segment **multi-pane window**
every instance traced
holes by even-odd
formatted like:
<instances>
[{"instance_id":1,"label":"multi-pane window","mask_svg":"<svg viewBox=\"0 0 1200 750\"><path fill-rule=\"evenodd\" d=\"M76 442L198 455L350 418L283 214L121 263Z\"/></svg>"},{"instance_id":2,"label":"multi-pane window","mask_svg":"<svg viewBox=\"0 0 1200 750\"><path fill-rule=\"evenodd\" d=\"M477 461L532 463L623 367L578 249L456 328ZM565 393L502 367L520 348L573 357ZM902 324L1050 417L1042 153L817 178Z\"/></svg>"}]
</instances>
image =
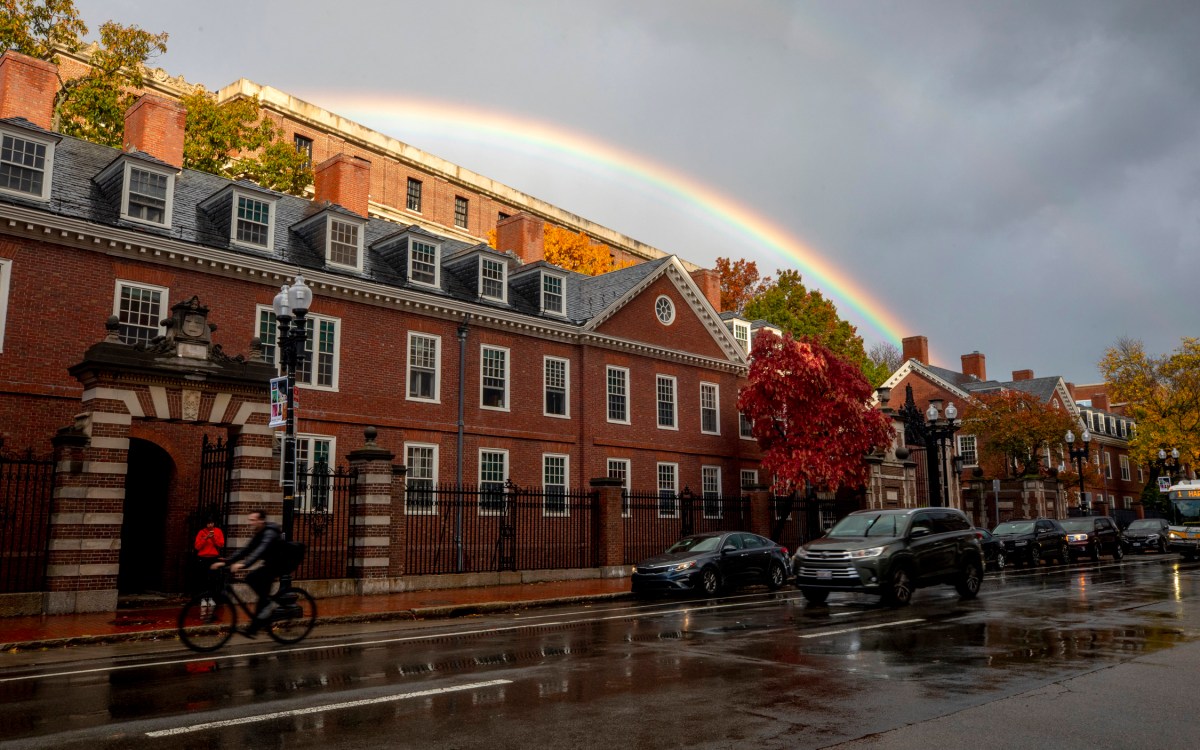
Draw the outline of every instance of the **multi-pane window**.
<instances>
[{"instance_id":1,"label":"multi-pane window","mask_svg":"<svg viewBox=\"0 0 1200 750\"><path fill-rule=\"evenodd\" d=\"M7 259L0 258L0 353L4 350L5 331L10 283L12 261Z\"/></svg>"},{"instance_id":2,"label":"multi-pane window","mask_svg":"<svg viewBox=\"0 0 1200 750\"><path fill-rule=\"evenodd\" d=\"M432 514L436 512L436 496L434 491L437 481L437 445L405 443L406 461L406 486L405 509L406 514Z\"/></svg>"},{"instance_id":3,"label":"multi-pane window","mask_svg":"<svg viewBox=\"0 0 1200 750\"><path fill-rule=\"evenodd\" d=\"M722 518L721 485L721 468L717 466L702 466L702 488L703 510L705 518Z\"/></svg>"},{"instance_id":4,"label":"multi-pane window","mask_svg":"<svg viewBox=\"0 0 1200 750\"><path fill-rule=\"evenodd\" d=\"M480 296L504 302L506 298L506 266L504 262L493 258L484 257L480 258Z\"/></svg>"},{"instance_id":5,"label":"multi-pane window","mask_svg":"<svg viewBox=\"0 0 1200 750\"><path fill-rule=\"evenodd\" d=\"M569 512L567 504L567 455L545 454L543 458L543 473L544 513L548 515L565 515Z\"/></svg>"},{"instance_id":6,"label":"multi-pane window","mask_svg":"<svg viewBox=\"0 0 1200 750\"><path fill-rule=\"evenodd\" d=\"M607 418L609 422L629 423L628 401L629 369L609 366L606 370L607 392Z\"/></svg>"},{"instance_id":7,"label":"multi-pane window","mask_svg":"<svg viewBox=\"0 0 1200 750\"><path fill-rule=\"evenodd\" d=\"M301 168L306 169L311 168L313 156L313 140L300 134L294 134L293 139L294 147L297 152L305 156L305 160Z\"/></svg>"},{"instance_id":8,"label":"multi-pane window","mask_svg":"<svg viewBox=\"0 0 1200 750\"><path fill-rule=\"evenodd\" d=\"M658 463L657 468L657 482L659 501L659 517L678 517L678 499L677 495L678 477L678 465L673 463Z\"/></svg>"},{"instance_id":9,"label":"multi-pane window","mask_svg":"<svg viewBox=\"0 0 1200 750\"><path fill-rule=\"evenodd\" d=\"M409 279L416 283L436 286L438 282L438 246L429 243L413 240L410 245Z\"/></svg>"},{"instance_id":10,"label":"multi-pane window","mask_svg":"<svg viewBox=\"0 0 1200 750\"><path fill-rule=\"evenodd\" d=\"M743 439L753 439L752 422L745 414L739 412L739 437Z\"/></svg>"},{"instance_id":11,"label":"multi-pane window","mask_svg":"<svg viewBox=\"0 0 1200 750\"><path fill-rule=\"evenodd\" d=\"M480 488L480 511L486 513L499 513L505 510L505 481L508 475L507 466L508 455L507 451L497 450L480 450L479 474Z\"/></svg>"},{"instance_id":12,"label":"multi-pane window","mask_svg":"<svg viewBox=\"0 0 1200 750\"><path fill-rule=\"evenodd\" d=\"M296 502L295 507L298 512L333 512L332 486L334 439L330 437L310 435L296 435Z\"/></svg>"},{"instance_id":13,"label":"multi-pane window","mask_svg":"<svg viewBox=\"0 0 1200 750\"><path fill-rule=\"evenodd\" d=\"M676 379L671 376L658 375L656 380L657 424L659 428L668 429L677 429L676 422L676 400L675 395Z\"/></svg>"},{"instance_id":14,"label":"multi-pane window","mask_svg":"<svg viewBox=\"0 0 1200 750\"><path fill-rule=\"evenodd\" d=\"M718 397L718 385L710 383L701 383L700 390L701 432L709 434L719 434Z\"/></svg>"},{"instance_id":15,"label":"multi-pane window","mask_svg":"<svg viewBox=\"0 0 1200 750\"><path fill-rule=\"evenodd\" d=\"M544 312L559 315L565 314L564 297L564 279L559 276L548 274L542 274L542 308Z\"/></svg>"},{"instance_id":16,"label":"multi-pane window","mask_svg":"<svg viewBox=\"0 0 1200 750\"><path fill-rule=\"evenodd\" d=\"M1125 481L1129 481L1131 477L1129 457L1125 455L1119 456L1120 476L1121 480Z\"/></svg>"},{"instance_id":17,"label":"multi-pane window","mask_svg":"<svg viewBox=\"0 0 1200 750\"><path fill-rule=\"evenodd\" d=\"M744 352L748 353L750 348L750 327L748 323L741 321L733 321L733 331L734 337Z\"/></svg>"},{"instance_id":18,"label":"multi-pane window","mask_svg":"<svg viewBox=\"0 0 1200 750\"><path fill-rule=\"evenodd\" d=\"M481 352L481 407L489 409L508 410L508 350L503 348L483 346Z\"/></svg>"},{"instance_id":19,"label":"multi-pane window","mask_svg":"<svg viewBox=\"0 0 1200 750\"><path fill-rule=\"evenodd\" d=\"M167 210L171 177L166 174L129 166L125 217L149 223L166 224Z\"/></svg>"},{"instance_id":20,"label":"multi-pane window","mask_svg":"<svg viewBox=\"0 0 1200 750\"><path fill-rule=\"evenodd\" d=\"M1107 416L1106 419L1106 426L1108 434L1113 435L1117 435L1116 428L1116 422L1113 416Z\"/></svg>"},{"instance_id":21,"label":"multi-pane window","mask_svg":"<svg viewBox=\"0 0 1200 750\"><path fill-rule=\"evenodd\" d=\"M297 383L313 387L337 389L338 329L340 322L336 319L309 313L305 319L306 338L304 358L297 364L296 373ZM278 327L275 315L271 307L259 306L258 311L258 336L262 344L265 359L272 364L283 363L278 350Z\"/></svg>"},{"instance_id":22,"label":"multi-pane window","mask_svg":"<svg viewBox=\"0 0 1200 750\"><path fill-rule=\"evenodd\" d=\"M1104 456L1103 461L1105 476L1106 478L1111 479L1113 476L1111 461L1111 453L1106 451L1103 455Z\"/></svg>"},{"instance_id":23,"label":"multi-pane window","mask_svg":"<svg viewBox=\"0 0 1200 750\"><path fill-rule=\"evenodd\" d=\"M421 212L422 194L422 185L421 181L413 178L408 178L407 183L406 208L416 212Z\"/></svg>"},{"instance_id":24,"label":"multi-pane window","mask_svg":"<svg viewBox=\"0 0 1200 750\"><path fill-rule=\"evenodd\" d=\"M271 204L267 201L257 199L249 196L237 195L236 200L236 215L234 229L234 239L238 242L264 248L271 248Z\"/></svg>"},{"instance_id":25,"label":"multi-pane window","mask_svg":"<svg viewBox=\"0 0 1200 750\"><path fill-rule=\"evenodd\" d=\"M568 416L569 360L546 356L544 360L544 389L545 393L544 412L546 416L557 416L564 417Z\"/></svg>"},{"instance_id":26,"label":"multi-pane window","mask_svg":"<svg viewBox=\"0 0 1200 750\"><path fill-rule=\"evenodd\" d=\"M468 219L468 210L469 202L467 198L456 195L455 199L454 214L455 226L462 228L466 228Z\"/></svg>"},{"instance_id":27,"label":"multi-pane window","mask_svg":"<svg viewBox=\"0 0 1200 750\"><path fill-rule=\"evenodd\" d=\"M958 455L962 457L964 466L972 467L978 465L978 457L976 436L972 435L957 435Z\"/></svg>"},{"instance_id":28,"label":"multi-pane window","mask_svg":"<svg viewBox=\"0 0 1200 750\"><path fill-rule=\"evenodd\" d=\"M740 487L744 490L748 488L757 486L758 482L758 470L753 470L743 469L740 473Z\"/></svg>"},{"instance_id":29,"label":"multi-pane window","mask_svg":"<svg viewBox=\"0 0 1200 750\"><path fill-rule=\"evenodd\" d=\"M51 151L47 144L5 133L0 138L0 190L12 191L39 198L46 197L48 185L47 177Z\"/></svg>"},{"instance_id":30,"label":"multi-pane window","mask_svg":"<svg viewBox=\"0 0 1200 750\"><path fill-rule=\"evenodd\" d=\"M607 460L607 476L612 479L617 479L621 481L622 495L622 515L627 517L630 513L629 491L630 463L629 459L610 459Z\"/></svg>"},{"instance_id":31,"label":"multi-pane window","mask_svg":"<svg viewBox=\"0 0 1200 750\"><path fill-rule=\"evenodd\" d=\"M409 333L408 384L407 398L414 400L431 401L435 402L439 401L439 385L438 381L439 363L439 351L440 337L411 332Z\"/></svg>"},{"instance_id":32,"label":"multi-pane window","mask_svg":"<svg viewBox=\"0 0 1200 750\"><path fill-rule=\"evenodd\" d=\"M1145 481L1145 474L1143 465L1138 465L1137 469L1138 471L1138 482L1144 485Z\"/></svg>"},{"instance_id":33,"label":"multi-pane window","mask_svg":"<svg viewBox=\"0 0 1200 750\"><path fill-rule=\"evenodd\" d=\"M166 315L167 289L155 286L130 282L118 281L116 287L114 314L118 316L120 324L119 334L122 341L129 344L140 343L147 343L162 333L160 322Z\"/></svg>"},{"instance_id":34,"label":"multi-pane window","mask_svg":"<svg viewBox=\"0 0 1200 750\"><path fill-rule=\"evenodd\" d=\"M360 227L353 223L331 219L329 227L329 244L328 259L329 263L355 268L359 268Z\"/></svg>"},{"instance_id":35,"label":"multi-pane window","mask_svg":"<svg viewBox=\"0 0 1200 750\"><path fill-rule=\"evenodd\" d=\"M1123 420L1118 422L1119 437L1126 438L1127 434L1126 424L1128 424Z\"/></svg>"}]
</instances>

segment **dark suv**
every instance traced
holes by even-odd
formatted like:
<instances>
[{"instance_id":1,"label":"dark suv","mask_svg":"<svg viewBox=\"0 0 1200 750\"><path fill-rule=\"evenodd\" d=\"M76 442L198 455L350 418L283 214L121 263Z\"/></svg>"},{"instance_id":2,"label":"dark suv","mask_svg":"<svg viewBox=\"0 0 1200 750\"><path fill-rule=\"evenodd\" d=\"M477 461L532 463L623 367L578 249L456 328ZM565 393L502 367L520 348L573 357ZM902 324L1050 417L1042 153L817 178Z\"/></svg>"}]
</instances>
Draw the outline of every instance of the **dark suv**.
<instances>
[{"instance_id":1,"label":"dark suv","mask_svg":"<svg viewBox=\"0 0 1200 750\"><path fill-rule=\"evenodd\" d=\"M1007 560L1021 566L1026 564L1035 565L1043 559L1053 559L1060 563L1065 563L1068 558L1066 532L1057 520L1045 518L1014 520L999 524L992 532L1004 545Z\"/></svg>"},{"instance_id":2,"label":"dark suv","mask_svg":"<svg viewBox=\"0 0 1200 750\"><path fill-rule=\"evenodd\" d=\"M1067 533L1068 552L1073 560L1087 555L1094 561L1098 561L1102 554L1111 554L1115 560L1121 560L1124 555L1124 541L1121 532L1112 519L1106 516L1085 516L1058 520Z\"/></svg>"},{"instance_id":3,"label":"dark suv","mask_svg":"<svg viewBox=\"0 0 1200 750\"><path fill-rule=\"evenodd\" d=\"M843 518L825 536L801 547L792 559L797 586L808 601L820 604L833 591L862 592L879 595L885 602L895 605L907 605L915 588L945 583L953 584L963 598L973 598L978 592L984 575L983 557L979 539L967 518L961 511L949 507L858 511Z\"/></svg>"}]
</instances>

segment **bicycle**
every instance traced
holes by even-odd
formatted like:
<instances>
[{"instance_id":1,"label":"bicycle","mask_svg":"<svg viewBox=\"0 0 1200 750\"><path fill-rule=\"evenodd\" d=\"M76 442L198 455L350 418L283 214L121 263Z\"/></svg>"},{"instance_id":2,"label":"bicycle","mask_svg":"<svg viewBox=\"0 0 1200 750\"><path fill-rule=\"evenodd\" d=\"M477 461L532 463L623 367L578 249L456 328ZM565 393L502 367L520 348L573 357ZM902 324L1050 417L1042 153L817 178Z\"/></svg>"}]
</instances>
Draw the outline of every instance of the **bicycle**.
<instances>
[{"instance_id":1,"label":"bicycle","mask_svg":"<svg viewBox=\"0 0 1200 750\"><path fill-rule=\"evenodd\" d=\"M177 633L181 642L191 650L199 652L212 652L227 643L237 631L238 609L242 611L248 621L254 619L253 598L248 602L240 596L232 584L233 577L227 566L212 572L218 585L215 590L203 592L191 598L181 611L177 623ZM295 585L274 593L269 604L269 621L264 629L271 638L280 644L295 644L304 639L314 627L317 615L317 606L314 598L305 590Z\"/></svg>"}]
</instances>

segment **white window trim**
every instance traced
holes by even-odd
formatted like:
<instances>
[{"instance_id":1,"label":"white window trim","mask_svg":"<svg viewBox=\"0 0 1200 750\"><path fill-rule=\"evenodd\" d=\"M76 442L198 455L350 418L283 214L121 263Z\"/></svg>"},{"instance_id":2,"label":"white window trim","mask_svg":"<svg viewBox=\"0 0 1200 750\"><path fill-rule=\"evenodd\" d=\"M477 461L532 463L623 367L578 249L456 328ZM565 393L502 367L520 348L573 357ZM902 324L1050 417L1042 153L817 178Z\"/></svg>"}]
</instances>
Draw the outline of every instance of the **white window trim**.
<instances>
[{"instance_id":1,"label":"white window trim","mask_svg":"<svg viewBox=\"0 0 1200 750\"><path fill-rule=\"evenodd\" d=\"M364 254L364 238L366 230L366 224L340 216L329 216L325 224L325 260L328 265L337 268L351 269L359 272L363 270ZM334 226L338 223L356 227L356 265L351 265L333 261L331 255Z\"/></svg>"},{"instance_id":2,"label":"white window trim","mask_svg":"<svg viewBox=\"0 0 1200 750\"><path fill-rule=\"evenodd\" d=\"M123 165L123 172L120 219L148 226L171 228L172 224L173 210L173 196L175 181L175 172L171 170L160 168L141 162L135 163L127 159ZM161 175L167 177L164 213L164 219L162 223L154 222L135 217L129 214L129 206L131 194L131 173L133 169Z\"/></svg>"},{"instance_id":3,"label":"white window trim","mask_svg":"<svg viewBox=\"0 0 1200 750\"><path fill-rule=\"evenodd\" d=\"M113 315L119 317L120 311L121 286L128 286L151 290L160 292L160 304L157 316L160 321L166 318L169 307L169 289L158 285L118 278L115 283L113 297ZM160 324L158 327L160 336L165 334L165 327Z\"/></svg>"},{"instance_id":4,"label":"white window trim","mask_svg":"<svg viewBox=\"0 0 1200 750\"><path fill-rule=\"evenodd\" d=\"M680 515L680 504L678 498L680 493L679 484L679 464L672 462L658 462L656 465L655 478L656 482L655 487L655 496L658 501L657 506L657 513L659 518L678 518ZM670 467L672 471L674 487L671 491L675 497L674 506L674 512L670 514L662 514L662 501L661 494L663 491L661 484L661 469L664 467Z\"/></svg>"},{"instance_id":5,"label":"white window trim","mask_svg":"<svg viewBox=\"0 0 1200 750\"><path fill-rule=\"evenodd\" d=\"M404 387L406 400L424 403L440 403L441 367L441 359L442 353L441 336L420 331L409 330L406 344L406 366ZM434 384L434 394L432 399L414 396L409 392L409 385L411 381L412 367L412 346L414 337L419 337L433 339L435 343Z\"/></svg>"},{"instance_id":6,"label":"white window trim","mask_svg":"<svg viewBox=\"0 0 1200 750\"><path fill-rule=\"evenodd\" d=\"M276 202L261 195L247 191L242 191L235 188L232 192L230 235L230 242L237 246L270 252L274 252L274 240L276 213ZM268 206L267 239L267 245L259 245L237 239L238 217L238 203L240 197L264 203Z\"/></svg>"},{"instance_id":7,"label":"white window trim","mask_svg":"<svg viewBox=\"0 0 1200 750\"><path fill-rule=\"evenodd\" d=\"M560 317L566 317L567 305L567 280L565 276L558 274L542 272L540 275L539 291L540 309L545 314ZM560 282L561 311L556 311L548 310L546 306L546 289L545 287L547 278L552 278L556 279Z\"/></svg>"},{"instance_id":8,"label":"white window trim","mask_svg":"<svg viewBox=\"0 0 1200 750\"><path fill-rule=\"evenodd\" d=\"M733 319L732 324L734 338L742 347L744 353L748 354L750 350L751 339L750 332L750 324L747 322ZM740 331L743 335L739 336Z\"/></svg>"},{"instance_id":9,"label":"white window trim","mask_svg":"<svg viewBox=\"0 0 1200 750\"><path fill-rule=\"evenodd\" d=\"M1122 481L1130 481L1131 477L1129 457L1125 455L1120 455L1119 459L1120 477Z\"/></svg>"},{"instance_id":10,"label":"white window trim","mask_svg":"<svg viewBox=\"0 0 1200 750\"><path fill-rule=\"evenodd\" d=\"M716 383L702 381L700 384L700 419L701 433L709 435L721 435L720 400L720 386ZM703 420L704 406L703 402L704 396L704 391L706 386L710 386L713 390L716 429L712 431L704 429L704 418Z\"/></svg>"},{"instance_id":11,"label":"white window trim","mask_svg":"<svg viewBox=\"0 0 1200 750\"><path fill-rule=\"evenodd\" d=\"M566 358L556 356L544 355L543 360L543 415L549 417L559 419L570 419L571 386L570 369L570 360ZM564 363L564 414L553 414L546 411L545 406L545 397L548 387L546 380L546 363L552 360ZM607 397L606 399L606 409L607 407Z\"/></svg>"},{"instance_id":12,"label":"white window trim","mask_svg":"<svg viewBox=\"0 0 1200 750\"><path fill-rule=\"evenodd\" d=\"M295 493L300 494L300 468L299 457L300 453L299 444L307 441L310 457L314 451L313 441L324 441L329 443L329 453L331 460L329 467L331 471L336 471L337 449L335 436L310 433L299 433L295 436L297 447L296 453L297 457ZM280 442L279 485L283 487L286 462L284 451L286 444L285 436L280 432ZM296 497L295 513L306 513L311 512L311 506L303 507L312 501L310 497ZM332 493L331 488L331 503L328 511L333 512Z\"/></svg>"},{"instance_id":13,"label":"white window trim","mask_svg":"<svg viewBox=\"0 0 1200 750\"><path fill-rule=\"evenodd\" d=\"M752 487L758 485L758 469L741 469L739 475L739 492L743 490L747 487L746 476L749 474L753 476L753 481L750 483Z\"/></svg>"},{"instance_id":14,"label":"white window trim","mask_svg":"<svg viewBox=\"0 0 1200 750\"><path fill-rule=\"evenodd\" d=\"M1113 474L1111 457L1111 453L1105 450L1104 455L1103 464L1105 472L1105 478L1109 479L1113 479Z\"/></svg>"},{"instance_id":15,"label":"white window trim","mask_svg":"<svg viewBox=\"0 0 1200 750\"><path fill-rule=\"evenodd\" d=\"M10 292L12 260L3 258L0 258L0 353L3 353L4 349L5 334L7 319L8 300Z\"/></svg>"},{"instance_id":16,"label":"white window trim","mask_svg":"<svg viewBox=\"0 0 1200 750\"><path fill-rule=\"evenodd\" d=\"M486 344L480 344L479 395L479 407L484 410L506 412L511 411L511 392L512 370L511 353L509 348ZM504 351L504 405L500 407L484 405L484 361L484 350Z\"/></svg>"},{"instance_id":17,"label":"white window trim","mask_svg":"<svg viewBox=\"0 0 1200 750\"><path fill-rule=\"evenodd\" d=\"M605 372L605 405L606 419L608 423L629 425L631 422L631 380L629 368L617 366L607 365ZM610 394L608 389L609 381L609 373L614 370L624 373L625 392L624 396L625 400L625 418L622 420L614 419L609 415L608 400Z\"/></svg>"},{"instance_id":18,"label":"white window trim","mask_svg":"<svg viewBox=\"0 0 1200 750\"><path fill-rule=\"evenodd\" d=\"M738 427L739 435L739 439L743 440L754 441L755 439L753 435L753 423L751 419L739 411ZM743 419L744 417L750 429L748 433L743 434L741 428Z\"/></svg>"},{"instance_id":19,"label":"white window trim","mask_svg":"<svg viewBox=\"0 0 1200 750\"><path fill-rule=\"evenodd\" d=\"M318 333L319 325L322 321L334 323L335 331L335 350L333 354L332 384L328 385L322 385L315 383L307 383L297 380L296 387L300 389L334 392L339 391L340 375L340 351L343 335L342 319L332 316L316 314L309 312L304 320L313 320L314 336ZM273 314L273 307L266 305L256 305L254 320L255 327L253 337L257 338L261 335L258 327L262 312ZM278 323L276 323L276 349L274 365L281 376L284 372L281 354L278 351ZM314 373L315 381L315 363L310 362L310 372ZM316 341L312 340L314 351L312 355L316 355ZM407 394L407 381L404 389Z\"/></svg>"},{"instance_id":20,"label":"white window trim","mask_svg":"<svg viewBox=\"0 0 1200 750\"><path fill-rule=\"evenodd\" d=\"M659 295L655 301L654 309L656 318L662 325L667 326L672 325L676 318L676 306L673 300L669 297L665 295ZM664 301L668 304L666 308L669 312L669 319L664 321L659 313L659 304Z\"/></svg>"},{"instance_id":21,"label":"white window trim","mask_svg":"<svg viewBox=\"0 0 1200 750\"><path fill-rule=\"evenodd\" d=\"M477 269L479 289L479 296L484 299L507 303L508 273L508 265L504 261L480 255ZM501 287L501 292L499 297L490 296L483 293L484 285L484 277L483 273L485 263L495 263L500 267L501 273L500 283Z\"/></svg>"},{"instance_id":22,"label":"white window trim","mask_svg":"<svg viewBox=\"0 0 1200 750\"><path fill-rule=\"evenodd\" d=\"M42 193L38 195L8 188L0 188L0 193L17 196L40 201L46 201L50 200L55 148L57 144L55 140L39 138L25 131L5 128L0 128L0 132L14 138L29 141L44 146L46 150L45 163L43 171L43 180Z\"/></svg>"},{"instance_id":23,"label":"white window trim","mask_svg":"<svg viewBox=\"0 0 1200 750\"><path fill-rule=\"evenodd\" d=\"M432 449L432 468L433 472L432 483L435 489L438 484L440 459L439 450L440 446L434 443L407 442L403 443L404 451L404 456L406 467L409 462L409 448ZM437 515L437 494L433 495L433 504L428 508L411 508L407 502L408 493L406 477L406 497L404 511L405 515Z\"/></svg>"},{"instance_id":24,"label":"white window trim","mask_svg":"<svg viewBox=\"0 0 1200 750\"><path fill-rule=\"evenodd\" d=\"M626 497L622 504L622 517L629 517L631 514L631 510L627 496L630 491L631 475L632 468L630 459L614 458L608 458L606 461L606 471L605 476L612 478L611 468L613 464L624 464L624 479L621 487Z\"/></svg>"},{"instance_id":25,"label":"white window trim","mask_svg":"<svg viewBox=\"0 0 1200 750\"><path fill-rule=\"evenodd\" d=\"M668 375L656 374L655 379L655 413L656 425L659 430L679 431L679 420L678 407L679 398L677 377ZM662 425L659 419L659 411L658 384L660 380L670 380L672 383L672 419L673 423L670 427Z\"/></svg>"},{"instance_id":26,"label":"white window trim","mask_svg":"<svg viewBox=\"0 0 1200 750\"><path fill-rule=\"evenodd\" d=\"M979 451L978 442L975 435L971 434L972 435L960 435L956 436L956 444L955 446L957 455L963 456L963 451L962 446L964 440L969 438L974 441L974 445L975 461L972 463L964 463L964 467L973 467L978 466Z\"/></svg>"},{"instance_id":27,"label":"white window trim","mask_svg":"<svg viewBox=\"0 0 1200 750\"><path fill-rule=\"evenodd\" d=\"M482 485L485 481L482 476L483 464L482 458L484 453L489 453L500 454L503 458L503 468L502 473L506 481L509 477L510 470L509 457L509 451L506 449L492 448L478 448L477 459L477 486L482 492ZM492 516L501 515L502 511L498 510L488 509L483 506L483 499L481 494L476 508L478 515L485 516Z\"/></svg>"},{"instance_id":28,"label":"white window trim","mask_svg":"<svg viewBox=\"0 0 1200 750\"><path fill-rule=\"evenodd\" d=\"M703 465L701 468L701 490L699 500L701 504L701 508L702 516L707 519L716 519L723 518L723 504L718 506L715 513L710 513L709 508L708 501L721 498L723 493L723 480L721 467L713 465ZM716 476L716 488L714 497L708 497L704 488L704 484L705 472L715 470Z\"/></svg>"},{"instance_id":29,"label":"white window trim","mask_svg":"<svg viewBox=\"0 0 1200 750\"><path fill-rule=\"evenodd\" d=\"M570 454L551 454L543 454L542 467L542 474L543 494L546 487L545 478L548 459L561 459L563 466L563 511L548 511L545 495L543 499L542 513L543 517L569 517L571 510L569 502L570 474Z\"/></svg>"},{"instance_id":30,"label":"white window trim","mask_svg":"<svg viewBox=\"0 0 1200 750\"><path fill-rule=\"evenodd\" d=\"M408 242L408 258L406 278L412 284L429 288L441 288L441 265L442 249L440 244L422 239L410 238ZM432 262L434 279L432 283L421 280L415 279L413 274L414 252L414 246L417 243L433 248L433 258Z\"/></svg>"},{"instance_id":31,"label":"white window trim","mask_svg":"<svg viewBox=\"0 0 1200 750\"><path fill-rule=\"evenodd\" d=\"M705 499L704 478L705 470L715 470L716 474L716 497L720 497L723 493L723 484L722 467L718 465L701 465L701 499Z\"/></svg>"}]
</instances>

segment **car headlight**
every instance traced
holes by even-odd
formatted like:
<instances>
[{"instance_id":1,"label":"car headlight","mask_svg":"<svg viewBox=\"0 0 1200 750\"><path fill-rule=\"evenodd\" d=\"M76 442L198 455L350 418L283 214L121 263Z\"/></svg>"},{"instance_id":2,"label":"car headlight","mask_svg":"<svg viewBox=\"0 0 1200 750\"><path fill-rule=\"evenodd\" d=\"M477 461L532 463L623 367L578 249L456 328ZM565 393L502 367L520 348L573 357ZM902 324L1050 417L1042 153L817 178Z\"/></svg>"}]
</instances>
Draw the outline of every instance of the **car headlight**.
<instances>
[{"instance_id":1,"label":"car headlight","mask_svg":"<svg viewBox=\"0 0 1200 750\"><path fill-rule=\"evenodd\" d=\"M849 558L856 559L869 558L878 556L882 554L886 548L885 546L880 546L878 547L860 550L854 550L849 552Z\"/></svg>"},{"instance_id":2,"label":"car headlight","mask_svg":"<svg viewBox=\"0 0 1200 750\"><path fill-rule=\"evenodd\" d=\"M673 569L674 572L678 572L687 570L693 568L697 565L697 561L693 560L680 563Z\"/></svg>"},{"instance_id":3,"label":"car headlight","mask_svg":"<svg viewBox=\"0 0 1200 750\"><path fill-rule=\"evenodd\" d=\"M1088 540L1088 534L1068 534L1068 541L1075 542L1083 542Z\"/></svg>"},{"instance_id":4,"label":"car headlight","mask_svg":"<svg viewBox=\"0 0 1200 750\"><path fill-rule=\"evenodd\" d=\"M808 553L806 549L800 546L796 551L794 558L799 559L807 559Z\"/></svg>"},{"instance_id":5,"label":"car headlight","mask_svg":"<svg viewBox=\"0 0 1200 750\"><path fill-rule=\"evenodd\" d=\"M1170 531L1167 536L1171 539L1179 539L1183 538L1183 534L1181 534L1175 531Z\"/></svg>"}]
</instances>

